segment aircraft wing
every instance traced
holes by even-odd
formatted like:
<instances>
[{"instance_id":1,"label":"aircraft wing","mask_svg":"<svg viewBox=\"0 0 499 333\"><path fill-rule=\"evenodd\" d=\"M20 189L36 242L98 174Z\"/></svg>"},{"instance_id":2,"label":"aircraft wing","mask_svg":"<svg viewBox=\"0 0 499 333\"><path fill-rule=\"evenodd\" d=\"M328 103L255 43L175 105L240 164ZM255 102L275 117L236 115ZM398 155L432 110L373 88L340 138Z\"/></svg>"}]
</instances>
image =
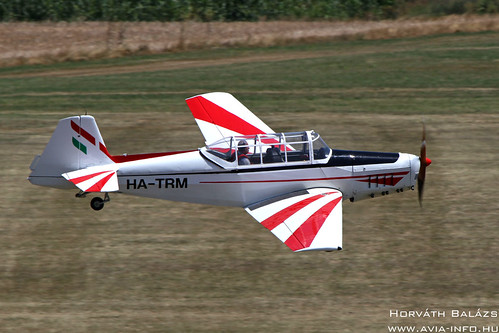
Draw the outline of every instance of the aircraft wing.
<instances>
[{"instance_id":1,"label":"aircraft wing","mask_svg":"<svg viewBox=\"0 0 499 333\"><path fill-rule=\"evenodd\" d=\"M192 113L204 137L207 144L212 143L225 137L232 136L249 135L271 133L275 132L248 109L233 96L231 94L222 92L214 92L195 96L185 100Z\"/></svg>"},{"instance_id":2,"label":"aircraft wing","mask_svg":"<svg viewBox=\"0 0 499 333\"><path fill-rule=\"evenodd\" d=\"M117 168L116 164L109 164L95 167L91 167L70 172L62 174L63 177L74 184L81 190L85 192L115 192L119 190L117 174Z\"/></svg>"},{"instance_id":3,"label":"aircraft wing","mask_svg":"<svg viewBox=\"0 0 499 333\"><path fill-rule=\"evenodd\" d=\"M315 188L289 194L251 205L245 208L247 212L255 218L262 225L269 230L293 251L326 250L324 251L341 250L342 246L342 192L329 188Z\"/></svg>"}]
</instances>

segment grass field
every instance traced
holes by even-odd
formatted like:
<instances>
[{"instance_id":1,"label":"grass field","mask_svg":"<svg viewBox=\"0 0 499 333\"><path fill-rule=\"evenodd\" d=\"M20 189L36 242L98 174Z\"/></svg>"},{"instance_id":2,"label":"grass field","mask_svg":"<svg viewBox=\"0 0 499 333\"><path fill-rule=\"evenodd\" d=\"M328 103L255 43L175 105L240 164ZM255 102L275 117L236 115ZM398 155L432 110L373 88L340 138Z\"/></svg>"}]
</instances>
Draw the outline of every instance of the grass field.
<instances>
[{"instance_id":1,"label":"grass field","mask_svg":"<svg viewBox=\"0 0 499 333\"><path fill-rule=\"evenodd\" d=\"M388 332L387 325L499 325L497 318L451 318L451 311L499 311L499 203L499 167L499 32L373 41L344 41L281 47L224 49L52 65L0 69L0 173L2 190L0 196L0 330L7 332L233 332ZM423 120L427 126L428 155L434 162L428 169L424 208L420 210L415 192L344 204L344 251L333 253L292 253L241 209L185 204L115 195L102 212L91 211L88 199L75 199L75 191L61 191L32 186L26 180L32 158L43 150L59 118L87 112L95 116L108 147L113 154L191 149L203 145L203 139L183 99L207 91L230 91L276 131L315 129L334 148L418 153ZM444 318L390 318L390 310L428 310L446 311Z\"/></svg>"}]
</instances>

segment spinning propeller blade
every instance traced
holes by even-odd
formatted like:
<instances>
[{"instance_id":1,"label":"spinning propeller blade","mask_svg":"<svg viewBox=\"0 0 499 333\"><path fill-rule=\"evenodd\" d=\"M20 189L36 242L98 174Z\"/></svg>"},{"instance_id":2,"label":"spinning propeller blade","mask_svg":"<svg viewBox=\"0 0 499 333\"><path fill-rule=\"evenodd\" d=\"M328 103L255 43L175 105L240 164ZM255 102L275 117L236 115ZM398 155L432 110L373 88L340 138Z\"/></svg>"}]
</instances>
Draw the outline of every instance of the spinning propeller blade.
<instances>
[{"instance_id":1,"label":"spinning propeller blade","mask_svg":"<svg viewBox=\"0 0 499 333\"><path fill-rule=\"evenodd\" d=\"M428 158L426 156L426 131L424 123L423 122L422 144L421 143L420 156L420 167L418 177L418 197L420 206L422 207L422 202L424 186L426 171L426 167L431 164L432 161Z\"/></svg>"}]
</instances>

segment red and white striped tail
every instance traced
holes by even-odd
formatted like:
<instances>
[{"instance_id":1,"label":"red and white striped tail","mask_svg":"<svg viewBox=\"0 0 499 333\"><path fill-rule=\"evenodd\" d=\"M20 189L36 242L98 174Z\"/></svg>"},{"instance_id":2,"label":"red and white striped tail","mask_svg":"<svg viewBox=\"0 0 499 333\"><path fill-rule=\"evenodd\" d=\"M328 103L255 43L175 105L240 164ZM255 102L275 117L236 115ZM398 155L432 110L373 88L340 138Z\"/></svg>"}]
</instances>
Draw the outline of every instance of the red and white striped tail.
<instances>
[{"instance_id":1,"label":"red and white striped tail","mask_svg":"<svg viewBox=\"0 0 499 333\"><path fill-rule=\"evenodd\" d=\"M57 180L64 173L102 165L112 164L113 160L108 153L98 127L94 118L88 115L82 115L65 118L60 120L56 128L42 154L37 156L30 167L32 171L29 178L31 182L38 185L51 186L53 181L55 187L61 187L61 185ZM63 181L62 188L64 188L65 181Z\"/></svg>"},{"instance_id":2,"label":"red and white striped tail","mask_svg":"<svg viewBox=\"0 0 499 333\"><path fill-rule=\"evenodd\" d=\"M326 188L316 188L288 195L282 199L273 199L247 207L246 211L269 230L293 251L324 250L328 251L335 250L341 250L342 246L342 193L338 190Z\"/></svg>"}]
</instances>

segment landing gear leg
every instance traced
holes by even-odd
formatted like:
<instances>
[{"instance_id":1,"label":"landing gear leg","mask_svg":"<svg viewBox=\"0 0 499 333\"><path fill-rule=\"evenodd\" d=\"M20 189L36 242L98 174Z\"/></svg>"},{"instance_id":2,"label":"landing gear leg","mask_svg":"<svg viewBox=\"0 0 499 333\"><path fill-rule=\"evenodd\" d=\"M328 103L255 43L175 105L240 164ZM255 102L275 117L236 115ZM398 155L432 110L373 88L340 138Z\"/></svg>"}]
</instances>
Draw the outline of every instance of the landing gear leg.
<instances>
[{"instance_id":1,"label":"landing gear leg","mask_svg":"<svg viewBox=\"0 0 499 333\"><path fill-rule=\"evenodd\" d=\"M104 199L103 199L99 197L95 197L91 200L90 204L91 208L97 211L103 209L104 207L105 202L109 202L110 200L109 194L107 193L105 193Z\"/></svg>"}]
</instances>

